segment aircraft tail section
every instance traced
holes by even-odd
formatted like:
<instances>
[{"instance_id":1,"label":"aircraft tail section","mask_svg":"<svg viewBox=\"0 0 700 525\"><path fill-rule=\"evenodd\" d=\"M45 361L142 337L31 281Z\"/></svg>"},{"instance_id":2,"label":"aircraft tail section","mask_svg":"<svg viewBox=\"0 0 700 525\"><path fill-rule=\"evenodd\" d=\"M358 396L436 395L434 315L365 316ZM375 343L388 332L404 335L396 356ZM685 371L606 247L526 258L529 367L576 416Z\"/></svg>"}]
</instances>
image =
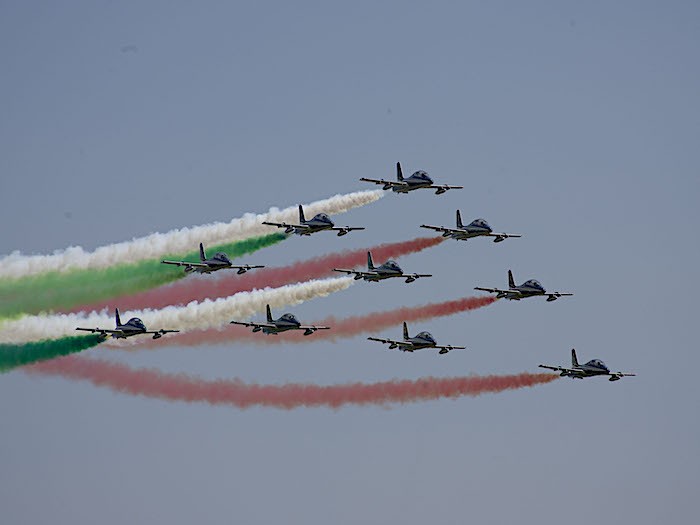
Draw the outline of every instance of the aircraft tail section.
<instances>
[{"instance_id":1,"label":"aircraft tail section","mask_svg":"<svg viewBox=\"0 0 700 525\"><path fill-rule=\"evenodd\" d=\"M120 314L118 308L115 308L115 320L116 326L121 326L122 324L120 318Z\"/></svg>"},{"instance_id":2,"label":"aircraft tail section","mask_svg":"<svg viewBox=\"0 0 700 525\"><path fill-rule=\"evenodd\" d=\"M508 273L508 280L509 288L513 289L514 288L516 287L513 275L511 270L509 270Z\"/></svg>"},{"instance_id":3,"label":"aircraft tail section","mask_svg":"<svg viewBox=\"0 0 700 525\"><path fill-rule=\"evenodd\" d=\"M457 210L456 213L456 227L459 228L463 228L463 224L460 211L461 210Z\"/></svg>"},{"instance_id":4,"label":"aircraft tail section","mask_svg":"<svg viewBox=\"0 0 700 525\"><path fill-rule=\"evenodd\" d=\"M200 261L203 262L206 260L206 256L205 251L202 243L199 244L200 254Z\"/></svg>"},{"instance_id":5,"label":"aircraft tail section","mask_svg":"<svg viewBox=\"0 0 700 525\"><path fill-rule=\"evenodd\" d=\"M575 349L573 349L571 350L572 360L572 368L574 367L578 367L579 365L576 354Z\"/></svg>"},{"instance_id":6,"label":"aircraft tail section","mask_svg":"<svg viewBox=\"0 0 700 525\"><path fill-rule=\"evenodd\" d=\"M397 180L400 182L404 181L404 179L400 162L397 162L396 169L397 167Z\"/></svg>"},{"instance_id":7,"label":"aircraft tail section","mask_svg":"<svg viewBox=\"0 0 700 525\"><path fill-rule=\"evenodd\" d=\"M404 320L403 325L403 338L404 340L408 340L409 338L409 334L407 324Z\"/></svg>"},{"instance_id":8,"label":"aircraft tail section","mask_svg":"<svg viewBox=\"0 0 700 525\"><path fill-rule=\"evenodd\" d=\"M298 209L299 211L299 218L300 224L302 224L306 222L304 214L302 205L299 205Z\"/></svg>"},{"instance_id":9,"label":"aircraft tail section","mask_svg":"<svg viewBox=\"0 0 700 525\"><path fill-rule=\"evenodd\" d=\"M267 322L272 324L273 320L269 303L266 306L266 310Z\"/></svg>"},{"instance_id":10,"label":"aircraft tail section","mask_svg":"<svg viewBox=\"0 0 700 525\"><path fill-rule=\"evenodd\" d=\"M374 265L370 250L367 253L367 261L368 269L370 270L374 270Z\"/></svg>"}]
</instances>

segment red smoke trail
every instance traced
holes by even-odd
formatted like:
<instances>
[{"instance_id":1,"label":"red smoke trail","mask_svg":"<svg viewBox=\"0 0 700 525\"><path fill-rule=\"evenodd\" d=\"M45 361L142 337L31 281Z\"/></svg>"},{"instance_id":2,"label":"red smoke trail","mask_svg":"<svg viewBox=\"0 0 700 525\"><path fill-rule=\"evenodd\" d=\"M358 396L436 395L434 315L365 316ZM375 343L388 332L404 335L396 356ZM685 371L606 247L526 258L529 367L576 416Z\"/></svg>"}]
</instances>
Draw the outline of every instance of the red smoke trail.
<instances>
[{"instance_id":1,"label":"red smoke trail","mask_svg":"<svg viewBox=\"0 0 700 525\"><path fill-rule=\"evenodd\" d=\"M202 344L212 344L236 341L250 341L262 344L274 344L307 343L319 340L333 340L344 337L350 337L365 333L375 333L388 327L398 325L403 321L412 322L474 310L491 304L497 300L492 297L468 297L455 300L412 307L406 307L384 312L378 312L341 319L330 317L312 324L319 326L331 326L330 330L317 331L312 336L305 336L300 332L291 332L271 337L260 333L252 333L250 328L230 325L220 331L216 329L172 334L165 343L148 339L133 349L157 347L162 348L164 343L173 346L196 346Z\"/></svg>"},{"instance_id":2,"label":"red smoke trail","mask_svg":"<svg viewBox=\"0 0 700 525\"><path fill-rule=\"evenodd\" d=\"M558 378L556 374L530 373L502 376L478 376L443 378L428 377L415 380L396 380L374 383L351 383L326 386L298 383L279 385L248 384L239 379L207 381L182 374L172 375L151 369L134 370L125 365L102 360L68 356L26 367L28 372L56 375L75 380L86 380L97 386L103 386L127 394L140 395L174 401L205 402L213 405L228 404L242 409L257 406L291 409L299 407L323 407L338 408L344 405L381 405L477 395L527 387L550 382Z\"/></svg>"},{"instance_id":3,"label":"red smoke trail","mask_svg":"<svg viewBox=\"0 0 700 525\"><path fill-rule=\"evenodd\" d=\"M83 305L70 310L72 312L100 310L117 305L123 310L151 308L157 309L172 305L186 304L190 302L229 296L238 292L269 287L278 287L286 284L320 278L334 274L333 268L366 266L366 252L371 251L375 261L382 262L388 259L420 251L443 242L443 237L426 237L402 242L388 243L369 248L345 251L295 263L284 267L255 270L240 276L233 271L226 270L200 278L187 278L166 286L136 294L123 296L106 301Z\"/></svg>"}]
</instances>

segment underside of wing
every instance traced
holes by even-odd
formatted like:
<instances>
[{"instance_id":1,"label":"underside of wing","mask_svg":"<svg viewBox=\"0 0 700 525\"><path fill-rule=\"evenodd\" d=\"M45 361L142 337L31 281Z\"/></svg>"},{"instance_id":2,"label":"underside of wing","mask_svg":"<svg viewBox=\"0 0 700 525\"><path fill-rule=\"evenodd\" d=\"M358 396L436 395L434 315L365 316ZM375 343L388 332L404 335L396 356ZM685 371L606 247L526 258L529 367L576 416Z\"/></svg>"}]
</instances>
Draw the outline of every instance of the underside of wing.
<instances>
[{"instance_id":1,"label":"underside of wing","mask_svg":"<svg viewBox=\"0 0 700 525\"><path fill-rule=\"evenodd\" d=\"M491 237L502 238L517 238L522 237L522 234L498 233L492 232L487 234L487 236Z\"/></svg>"},{"instance_id":2,"label":"underside of wing","mask_svg":"<svg viewBox=\"0 0 700 525\"><path fill-rule=\"evenodd\" d=\"M329 230L338 231L348 231L365 230L365 228L363 227L331 227L333 228L329 228Z\"/></svg>"},{"instance_id":3,"label":"underside of wing","mask_svg":"<svg viewBox=\"0 0 700 525\"><path fill-rule=\"evenodd\" d=\"M476 290L483 291L491 293L509 293L508 291L492 288L475 287L474 289Z\"/></svg>"},{"instance_id":4,"label":"underside of wing","mask_svg":"<svg viewBox=\"0 0 700 525\"><path fill-rule=\"evenodd\" d=\"M576 372L572 369L570 369L557 366L544 365L540 364L541 365L537 365L541 368L550 369L550 370L562 372L571 373Z\"/></svg>"},{"instance_id":5,"label":"underside of wing","mask_svg":"<svg viewBox=\"0 0 700 525\"><path fill-rule=\"evenodd\" d=\"M405 182L393 181L386 180L380 179L360 178L361 181L371 182L377 184L382 184L386 186L405 186L406 184Z\"/></svg>"},{"instance_id":6,"label":"underside of wing","mask_svg":"<svg viewBox=\"0 0 700 525\"><path fill-rule=\"evenodd\" d=\"M457 233L461 231L463 230L459 230L443 227L441 227L429 225L421 225L420 227L446 233Z\"/></svg>"},{"instance_id":7,"label":"underside of wing","mask_svg":"<svg viewBox=\"0 0 700 525\"><path fill-rule=\"evenodd\" d=\"M306 325L302 325L298 327L298 329L303 330L329 330L330 328L331 327L323 326Z\"/></svg>"},{"instance_id":8,"label":"underside of wing","mask_svg":"<svg viewBox=\"0 0 700 525\"><path fill-rule=\"evenodd\" d=\"M206 264L196 262L176 261L172 261L164 260L160 263L167 264L178 266L201 267L208 267L208 265Z\"/></svg>"},{"instance_id":9,"label":"underside of wing","mask_svg":"<svg viewBox=\"0 0 700 525\"><path fill-rule=\"evenodd\" d=\"M437 189L442 189L446 190L451 189L462 189L465 187L461 186L448 185L444 184L446 185L433 185L427 186L428 188Z\"/></svg>"}]
</instances>

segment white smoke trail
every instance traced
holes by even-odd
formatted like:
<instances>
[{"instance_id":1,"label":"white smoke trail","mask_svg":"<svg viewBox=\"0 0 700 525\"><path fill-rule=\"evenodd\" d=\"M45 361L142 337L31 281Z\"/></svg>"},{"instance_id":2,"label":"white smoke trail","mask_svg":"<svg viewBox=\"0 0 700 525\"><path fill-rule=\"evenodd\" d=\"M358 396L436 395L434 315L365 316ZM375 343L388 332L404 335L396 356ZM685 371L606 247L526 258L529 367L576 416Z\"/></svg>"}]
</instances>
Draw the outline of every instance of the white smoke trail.
<instances>
[{"instance_id":1,"label":"white smoke trail","mask_svg":"<svg viewBox=\"0 0 700 525\"><path fill-rule=\"evenodd\" d=\"M346 289L355 281L349 277L322 279L278 287L237 293L233 296L200 302L192 302L185 306L170 306L162 309L121 312L122 322L126 322L129 317L140 317L149 329L177 329L183 331L226 327L230 320L245 320L257 312L263 312L266 304L270 304L271 308L294 305ZM75 327L110 329L114 327L113 311L104 310L100 312L39 316L28 316L15 320L4 321L0 326L0 343L9 343L16 344L39 340L50 339L77 334ZM119 346L139 343L138 339L145 336L137 336L126 340L111 340L105 341Z\"/></svg>"},{"instance_id":2,"label":"white smoke trail","mask_svg":"<svg viewBox=\"0 0 700 525\"><path fill-rule=\"evenodd\" d=\"M127 264L149 259L159 258L168 254L184 253L196 249L200 241L206 245L227 243L267 234L278 232L276 228L262 224L263 221L282 222L298 222L298 207L294 206L281 210L272 207L267 213L259 214L248 213L227 223L220 222L188 228L177 229L166 233L154 233L144 237L101 247L90 253L77 246L57 251L50 255L38 255L26 256L17 251L0 259L0 278L17 278L39 274L51 271L65 271L73 269L97 269L109 267L118 264ZM338 214L374 202L383 196L383 190L370 190L336 196L304 205L305 214L310 217L317 213L325 212L331 215Z\"/></svg>"}]
</instances>

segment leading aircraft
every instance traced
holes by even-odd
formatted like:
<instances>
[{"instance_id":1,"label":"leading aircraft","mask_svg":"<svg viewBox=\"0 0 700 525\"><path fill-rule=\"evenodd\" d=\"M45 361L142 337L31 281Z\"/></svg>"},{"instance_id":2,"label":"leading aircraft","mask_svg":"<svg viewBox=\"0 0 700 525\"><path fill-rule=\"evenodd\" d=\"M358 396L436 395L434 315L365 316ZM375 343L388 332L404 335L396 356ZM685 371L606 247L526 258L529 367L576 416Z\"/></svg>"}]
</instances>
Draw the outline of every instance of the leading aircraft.
<instances>
[{"instance_id":1,"label":"leading aircraft","mask_svg":"<svg viewBox=\"0 0 700 525\"><path fill-rule=\"evenodd\" d=\"M140 318L131 318L126 323L122 324L118 307L115 311L115 321L116 329L86 328L75 328L79 331L85 331L93 333L98 333L106 338L110 336L116 339L125 339L134 335L147 334L153 334L153 339L158 339L167 333L176 333L180 330L166 330L162 329L155 331L148 331Z\"/></svg>"},{"instance_id":2,"label":"leading aircraft","mask_svg":"<svg viewBox=\"0 0 700 525\"><path fill-rule=\"evenodd\" d=\"M200 256L200 262L176 261L164 260L160 263L178 266L184 266L185 273L204 273L208 274L223 269L233 269L237 270L237 274L242 274L251 269L258 268L265 268L261 265L233 265L226 253L218 252L211 258L206 257L205 251L202 243L199 244Z\"/></svg>"},{"instance_id":3,"label":"leading aircraft","mask_svg":"<svg viewBox=\"0 0 700 525\"><path fill-rule=\"evenodd\" d=\"M382 189L405 194L411 191L423 188L436 189L435 194L442 194L451 189L462 189L464 186L440 185L435 185L431 177L424 171L420 170L415 172L408 178L404 178L401 166L398 161L396 165L397 171L397 180L393 181L381 179L360 178L361 181L370 182L383 185Z\"/></svg>"},{"instance_id":4,"label":"leading aircraft","mask_svg":"<svg viewBox=\"0 0 700 525\"><path fill-rule=\"evenodd\" d=\"M441 232L443 237L450 238L457 240L467 240L474 237L485 236L494 238L493 242L498 243L503 241L507 238L512 237L517 238L522 236L520 234L498 233L494 233L489 224L483 218L476 219L467 225L463 224L460 211L456 210L456 229L451 228L426 225L421 225L422 228L430 229Z\"/></svg>"},{"instance_id":5,"label":"leading aircraft","mask_svg":"<svg viewBox=\"0 0 700 525\"><path fill-rule=\"evenodd\" d=\"M302 205L299 205L299 224L278 223L265 221L262 224L274 226L285 229L285 233L289 234L294 233L303 236L307 236L317 232L326 230L337 231L337 236L343 236L351 231L358 230L364 230L364 227L351 227L347 226L341 227L336 227L330 217L325 213L319 213L309 220L305 219L304 213Z\"/></svg>"},{"instance_id":6,"label":"leading aircraft","mask_svg":"<svg viewBox=\"0 0 700 525\"><path fill-rule=\"evenodd\" d=\"M277 335L278 333L293 330L304 330L304 336L310 335L319 330L327 330L331 327L308 325L302 325L295 315L289 313L285 313L277 319L273 319L269 303L266 307L267 322L263 323L245 322L231 321L230 324L235 324L253 328L253 332L262 332L269 335Z\"/></svg>"},{"instance_id":7,"label":"leading aircraft","mask_svg":"<svg viewBox=\"0 0 700 525\"><path fill-rule=\"evenodd\" d=\"M475 290L484 291L497 294L497 298L503 298L511 300L522 300L520 299L536 296L547 296L547 302L551 302L563 296L572 296L574 293L562 292L547 292L541 284L537 280L531 279L516 287L511 269L508 274L509 289L505 290L494 288L489 288L475 287Z\"/></svg>"},{"instance_id":8,"label":"leading aircraft","mask_svg":"<svg viewBox=\"0 0 700 525\"><path fill-rule=\"evenodd\" d=\"M439 349L439 354L445 354L454 349L465 349L467 347L447 345L438 345L434 337L429 332L425 331L419 333L414 337L410 337L408 331L407 323L403 321L403 340L401 341L380 338L368 337L368 340L377 341L386 344L390 344L389 349L393 349L397 348L403 351L411 352L426 348L432 348Z\"/></svg>"},{"instance_id":9,"label":"leading aircraft","mask_svg":"<svg viewBox=\"0 0 700 525\"><path fill-rule=\"evenodd\" d=\"M350 274L354 274L354 280L364 279L365 281L376 282L386 279L393 278L405 278L405 283L410 283L421 277L432 277L432 274L405 274L399 265L393 260L389 260L380 266L375 267L372 259L371 252L367 251L367 259L368 271L361 271L346 269L332 269L335 271Z\"/></svg>"},{"instance_id":10,"label":"leading aircraft","mask_svg":"<svg viewBox=\"0 0 700 525\"><path fill-rule=\"evenodd\" d=\"M582 365L578 363L575 349L572 349L571 354L572 360L572 364L571 368L545 365L539 365L539 367L560 372L560 376L582 379L587 377L600 376L600 375L609 376L609 381L617 381L626 376L637 376L634 373L610 372L609 368L599 359L593 359Z\"/></svg>"}]
</instances>

